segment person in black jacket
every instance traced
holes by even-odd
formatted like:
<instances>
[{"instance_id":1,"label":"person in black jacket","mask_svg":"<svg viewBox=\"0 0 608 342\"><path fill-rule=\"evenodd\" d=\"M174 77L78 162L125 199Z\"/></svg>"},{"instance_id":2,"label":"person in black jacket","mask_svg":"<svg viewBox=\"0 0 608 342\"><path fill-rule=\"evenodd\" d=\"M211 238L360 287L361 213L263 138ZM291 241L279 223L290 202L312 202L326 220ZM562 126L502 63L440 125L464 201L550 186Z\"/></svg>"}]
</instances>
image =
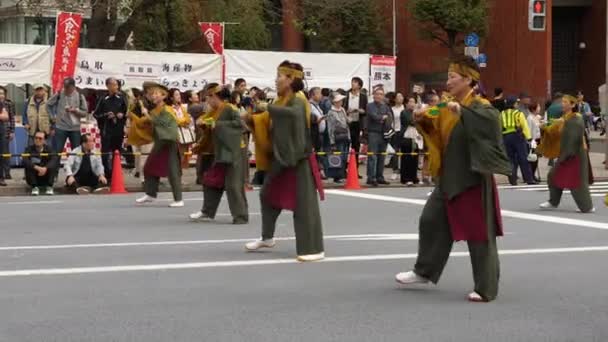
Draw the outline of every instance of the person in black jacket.
<instances>
[{"instance_id":1,"label":"person in black jacket","mask_svg":"<svg viewBox=\"0 0 608 342\"><path fill-rule=\"evenodd\" d=\"M121 152L125 133L125 127L127 119L128 110L126 98L120 92L119 82L114 78L108 78L106 81L106 86L108 90L108 94L100 100L94 113L94 117L97 119L99 128L102 136L102 159L105 172L105 176L110 182L112 171L111 158L112 154L116 149Z\"/></svg>"},{"instance_id":2,"label":"person in black jacket","mask_svg":"<svg viewBox=\"0 0 608 342\"><path fill-rule=\"evenodd\" d=\"M351 146L355 150L357 163L359 163L360 140L362 131L366 128L364 127L366 111L368 103L368 99L366 95L361 92L364 84L362 79L358 77L353 77L351 81L351 90L346 95L345 103L344 107L350 120L350 124Z\"/></svg>"},{"instance_id":3,"label":"person in black jacket","mask_svg":"<svg viewBox=\"0 0 608 342\"><path fill-rule=\"evenodd\" d=\"M32 188L31 194L38 197L41 188L45 188L45 195L53 195L53 184L55 180L59 166L59 159L52 147L46 144L46 133L38 131L34 136L34 143L26 148L25 153L28 157L23 157L23 162L26 181L28 185Z\"/></svg>"}]
</instances>

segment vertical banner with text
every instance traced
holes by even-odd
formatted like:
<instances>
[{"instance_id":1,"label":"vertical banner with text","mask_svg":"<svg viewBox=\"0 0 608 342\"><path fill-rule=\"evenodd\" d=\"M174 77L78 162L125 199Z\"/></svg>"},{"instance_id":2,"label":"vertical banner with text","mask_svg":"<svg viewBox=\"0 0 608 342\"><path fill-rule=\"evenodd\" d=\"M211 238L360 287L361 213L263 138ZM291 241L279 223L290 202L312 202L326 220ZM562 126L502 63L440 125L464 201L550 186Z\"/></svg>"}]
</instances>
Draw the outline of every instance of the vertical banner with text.
<instances>
[{"instance_id":1,"label":"vertical banner with text","mask_svg":"<svg viewBox=\"0 0 608 342\"><path fill-rule=\"evenodd\" d=\"M370 84L371 90L381 85L385 92L394 92L396 88L396 57L392 56L370 56Z\"/></svg>"},{"instance_id":2,"label":"vertical banner with text","mask_svg":"<svg viewBox=\"0 0 608 342\"><path fill-rule=\"evenodd\" d=\"M203 22L199 23L202 33L212 50L215 54L222 55L222 83L225 83L226 68L225 64L225 60L223 55L224 51L224 23L212 22Z\"/></svg>"},{"instance_id":3,"label":"vertical banner with text","mask_svg":"<svg viewBox=\"0 0 608 342\"><path fill-rule=\"evenodd\" d=\"M55 47L52 74L52 88L54 93L61 90L63 79L74 75L76 64L80 36L82 21L82 15L77 13L59 12L57 16L56 24Z\"/></svg>"}]
</instances>

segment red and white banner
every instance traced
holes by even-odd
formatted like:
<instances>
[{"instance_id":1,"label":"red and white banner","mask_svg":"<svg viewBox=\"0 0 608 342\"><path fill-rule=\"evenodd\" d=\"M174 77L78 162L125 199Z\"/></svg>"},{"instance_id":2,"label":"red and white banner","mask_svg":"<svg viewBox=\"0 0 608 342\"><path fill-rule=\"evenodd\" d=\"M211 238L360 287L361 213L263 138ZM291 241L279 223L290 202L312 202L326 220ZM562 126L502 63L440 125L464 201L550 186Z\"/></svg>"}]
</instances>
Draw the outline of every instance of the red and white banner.
<instances>
[{"instance_id":1,"label":"red and white banner","mask_svg":"<svg viewBox=\"0 0 608 342\"><path fill-rule=\"evenodd\" d=\"M392 56L376 56L372 55L370 59L370 84L373 89L379 86L382 86L385 92L394 92L396 88L396 57Z\"/></svg>"},{"instance_id":2,"label":"red and white banner","mask_svg":"<svg viewBox=\"0 0 608 342\"><path fill-rule=\"evenodd\" d=\"M217 54L222 55L224 51L224 23L201 22L200 25L203 35L214 53Z\"/></svg>"},{"instance_id":3,"label":"red and white banner","mask_svg":"<svg viewBox=\"0 0 608 342\"><path fill-rule=\"evenodd\" d=\"M52 73L52 86L53 92L60 91L64 78L69 77L73 77L76 65L77 56L82 22L82 15L77 13L59 12L57 16L56 25L55 47L54 58Z\"/></svg>"}]
</instances>

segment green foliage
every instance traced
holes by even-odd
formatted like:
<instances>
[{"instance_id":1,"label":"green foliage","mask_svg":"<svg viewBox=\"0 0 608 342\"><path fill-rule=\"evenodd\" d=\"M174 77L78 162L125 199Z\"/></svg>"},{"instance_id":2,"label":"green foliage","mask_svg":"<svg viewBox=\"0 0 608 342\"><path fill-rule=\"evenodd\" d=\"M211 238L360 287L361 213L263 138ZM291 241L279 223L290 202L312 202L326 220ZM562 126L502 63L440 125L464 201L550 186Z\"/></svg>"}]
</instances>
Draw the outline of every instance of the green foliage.
<instances>
[{"instance_id":1,"label":"green foliage","mask_svg":"<svg viewBox=\"0 0 608 342\"><path fill-rule=\"evenodd\" d=\"M230 24L225 26L225 44L226 48L236 49L259 50L265 49L269 47L271 42L271 37L266 16L265 9L270 6L270 0L208 0L202 2L204 10L201 17L201 21L220 22L228 22L239 23L235 25Z\"/></svg>"},{"instance_id":2,"label":"green foliage","mask_svg":"<svg viewBox=\"0 0 608 342\"><path fill-rule=\"evenodd\" d=\"M134 43L137 49L155 51L179 51L179 47L184 45L190 42L200 34L196 18L189 18L188 7L185 0L163 0L158 1L154 4L143 9L139 12L135 14L136 18L134 22L133 32L134 34Z\"/></svg>"},{"instance_id":3,"label":"green foliage","mask_svg":"<svg viewBox=\"0 0 608 342\"><path fill-rule=\"evenodd\" d=\"M409 11L417 26L421 38L436 41L449 49L451 53L456 53L456 48L462 44L463 34L474 32L481 37L486 36L488 29L488 0L409 0Z\"/></svg>"},{"instance_id":4,"label":"green foliage","mask_svg":"<svg viewBox=\"0 0 608 342\"><path fill-rule=\"evenodd\" d=\"M297 16L301 18L295 22L296 26L311 42L314 50L322 52L365 53L383 53L387 47L386 34L387 25L385 16L377 1L365 0L302 0L302 12Z\"/></svg>"}]
</instances>

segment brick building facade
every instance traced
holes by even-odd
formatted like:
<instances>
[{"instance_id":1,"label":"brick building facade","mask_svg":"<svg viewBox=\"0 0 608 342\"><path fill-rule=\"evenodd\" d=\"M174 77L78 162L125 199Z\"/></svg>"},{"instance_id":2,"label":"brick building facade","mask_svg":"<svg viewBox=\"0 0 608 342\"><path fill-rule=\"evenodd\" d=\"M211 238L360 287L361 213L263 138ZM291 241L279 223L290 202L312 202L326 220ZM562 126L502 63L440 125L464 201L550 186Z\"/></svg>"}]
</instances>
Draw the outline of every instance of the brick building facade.
<instances>
[{"instance_id":1,"label":"brick building facade","mask_svg":"<svg viewBox=\"0 0 608 342\"><path fill-rule=\"evenodd\" d=\"M525 91L539 100L547 98L550 93L558 90L572 92L581 88L590 100L598 100L597 88L605 82L606 48L606 0L547 0L547 30L543 32L533 32L528 29L528 0L491 0L489 36L482 42L480 50L488 55L488 66L482 71L483 85L490 96L494 87L502 87L509 95ZM399 10L397 20L398 68L398 85L400 89L411 89L414 83L421 82L430 87L442 87L445 77L446 50L433 43L418 39L415 28L404 10L407 0L396 0ZM284 51L303 51L303 38L291 24L297 0L283 1L283 23L282 38ZM389 13L391 0L380 0L386 2ZM391 40L391 32L387 31L387 40Z\"/></svg>"}]
</instances>

